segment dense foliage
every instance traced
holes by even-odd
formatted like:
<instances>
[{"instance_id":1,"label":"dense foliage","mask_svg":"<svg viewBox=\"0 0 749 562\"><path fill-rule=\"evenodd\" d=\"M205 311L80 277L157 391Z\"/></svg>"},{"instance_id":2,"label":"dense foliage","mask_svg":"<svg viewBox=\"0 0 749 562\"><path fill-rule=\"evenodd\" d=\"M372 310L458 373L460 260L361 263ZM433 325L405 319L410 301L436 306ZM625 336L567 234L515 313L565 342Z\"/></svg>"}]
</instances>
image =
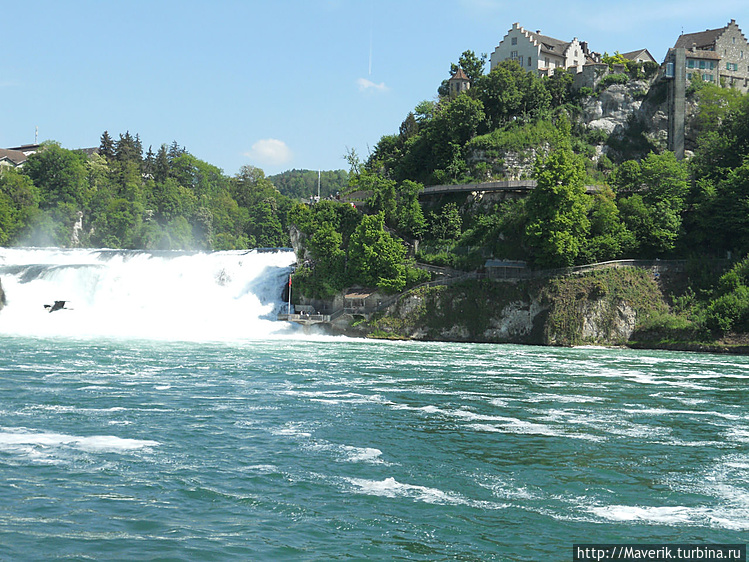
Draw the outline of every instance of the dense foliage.
<instances>
[{"instance_id":1,"label":"dense foliage","mask_svg":"<svg viewBox=\"0 0 749 562\"><path fill-rule=\"evenodd\" d=\"M348 190L348 175L345 170L325 171L299 170L295 169L271 176L267 179L284 195L293 199L308 201L312 198L318 196L318 186L320 198L334 197Z\"/></svg>"},{"instance_id":2,"label":"dense foliage","mask_svg":"<svg viewBox=\"0 0 749 562\"><path fill-rule=\"evenodd\" d=\"M428 274L415 268L406 258L407 250L403 244L385 230L385 216L383 212L363 216L349 205L335 201L323 201L313 206L297 205L291 210L290 219L300 231L308 257L294 275L294 285L298 291L310 297L329 298L349 286L356 285L379 289L387 293L398 292L428 278Z\"/></svg>"},{"instance_id":3,"label":"dense foliage","mask_svg":"<svg viewBox=\"0 0 749 562\"><path fill-rule=\"evenodd\" d=\"M245 165L235 177L226 177L221 170L194 157L174 142L170 148L163 144L155 154L150 147L145 154L138 136L126 133L114 141L106 131L102 136L98 153L66 150L55 143L45 143L38 152L30 156L21 170L7 169L0 174L0 244L103 246L116 248L171 249L231 249L261 246L289 246L287 217L292 201L278 192L260 169Z\"/></svg>"}]
</instances>

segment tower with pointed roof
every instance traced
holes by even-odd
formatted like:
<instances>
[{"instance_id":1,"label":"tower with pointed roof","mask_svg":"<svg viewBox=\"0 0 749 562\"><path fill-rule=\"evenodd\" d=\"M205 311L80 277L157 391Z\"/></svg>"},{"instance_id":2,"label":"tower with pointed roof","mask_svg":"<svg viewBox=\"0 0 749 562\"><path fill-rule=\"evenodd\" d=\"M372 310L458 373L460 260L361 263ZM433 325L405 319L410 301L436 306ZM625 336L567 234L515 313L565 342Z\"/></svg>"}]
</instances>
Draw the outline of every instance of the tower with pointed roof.
<instances>
[{"instance_id":1,"label":"tower with pointed roof","mask_svg":"<svg viewBox=\"0 0 749 562\"><path fill-rule=\"evenodd\" d=\"M449 93L450 98L455 98L461 93L467 91L470 87L470 80L465 73L459 66L457 70L448 81Z\"/></svg>"}]
</instances>

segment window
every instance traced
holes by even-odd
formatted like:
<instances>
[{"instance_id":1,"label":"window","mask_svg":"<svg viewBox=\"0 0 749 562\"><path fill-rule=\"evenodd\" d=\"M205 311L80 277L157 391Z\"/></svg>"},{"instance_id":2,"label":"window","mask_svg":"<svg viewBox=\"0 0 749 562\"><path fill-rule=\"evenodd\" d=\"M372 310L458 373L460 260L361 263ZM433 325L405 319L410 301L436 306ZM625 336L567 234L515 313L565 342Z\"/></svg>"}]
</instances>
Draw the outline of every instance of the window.
<instances>
[{"instance_id":1,"label":"window","mask_svg":"<svg viewBox=\"0 0 749 562\"><path fill-rule=\"evenodd\" d=\"M736 36L732 37L732 44L735 44L736 42L736 37L734 37Z\"/></svg>"},{"instance_id":2,"label":"window","mask_svg":"<svg viewBox=\"0 0 749 562\"><path fill-rule=\"evenodd\" d=\"M517 60L518 58L518 51L511 51L510 56L511 60Z\"/></svg>"},{"instance_id":3,"label":"window","mask_svg":"<svg viewBox=\"0 0 749 562\"><path fill-rule=\"evenodd\" d=\"M524 57L522 56L520 56L518 60L520 66L523 66L524 64Z\"/></svg>"},{"instance_id":4,"label":"window","mask_svg":"<svg viewBox=\"0 0 749 562\"><path fill-rule=\"evenodd\" d=\"M545 57L545 66L548 68L550 65L549 58L547 57Z\"/></svg>"},{"instance_id":5,"label":"window","mask_svg":"<svg viewBox=\"0 0 749 562\"><path fill-rule=\"evenodd\" d=\"M713 82L713 76L714 75L705 73L703 76L703 80L706 82Z\"/></svg>"},{"instance_id":6,"label":"window","mask_svg":"<svg viewBox=\"0 0 749 562\"><path fill-rule=\"evenodd\" d=\"M511 40L511 44L514 45L512 46L517 45L517 37L512 37Z\"/></svg>"},{"instance_id":7,"label":"window","mask_svg":"<svg viewBox=\"0 0 749 562\"><path fill-rule=\"evenodd\" d=\"M706 67L706 61L702 60L703 61L699 61L699 68L701 69L705 69Z\"/></svg>"},{"instance_id":8,"label":"window","mask_svg":"<svg viewBox=\"0 0 749 562\"><path fill-rule=\"evenodd\" d=\"M726 69L730 71L738 71L738 64L736 63L726 63Z\"/></svg>"},{"instance_id":9,"label":"window","mask_svg":"<svg viewBox=\"0 0 749 562\"><path fill-rule=\"evenodd\" d=\"M690 80L691 82L692 77L692 73L690 73L688 72L686 76L687 76L687 80Z\"/></svg>"},{"instance_id":10,"label":"window","mask_svg":"<svg viewBox=\"0 0 749 562\"><path fill-rule=\"evenodd\" d=\"M532 66L532 58L529 56L527 60L527 66L530 67Z\"/></svg>"},{"instance_id":11,"label":"window","mask_svg":"<svg viewBox=\"0 0 749 562\"><path fill-rule=\"evenodd\" d=\"M744 57L744 51L742 51L744 50L740 51L740 59L743 59Z\"/></svg>"},{"instance_id":12,"label":"window","mask_svg":"<svg viewBox=\"0 0 749 562\"><path fill-rule=\"evenodd\" d=\"M692 59L691 59L687 61L687 67L690 68L694 68L695 66L695 61Z\"/></svg>"},{"instance_id":13,"label":"window","mask_svg":"<svg viewBox=\"0 0 749 562\"><path fill-rule=\"evenodd\" d=\"M715 66L716 63L713 61L709 61L709 68L710 70L714 70Z\"/></svg>"}]
</instances>

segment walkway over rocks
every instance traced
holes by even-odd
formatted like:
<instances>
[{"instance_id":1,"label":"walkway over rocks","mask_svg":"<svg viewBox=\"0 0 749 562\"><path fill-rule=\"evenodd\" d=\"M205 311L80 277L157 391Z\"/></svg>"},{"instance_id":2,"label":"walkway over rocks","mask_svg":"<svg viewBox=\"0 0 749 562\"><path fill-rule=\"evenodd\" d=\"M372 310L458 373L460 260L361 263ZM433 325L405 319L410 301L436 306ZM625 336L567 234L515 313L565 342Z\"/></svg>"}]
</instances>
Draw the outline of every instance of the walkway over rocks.
<instances>
[{"instance_id":1,"label":"walkway over rocks","mask_svg":"<svg viewBox=\"0 0 749 562\"><path fill-rule=\"evenodd\" d=\"M419 194L420 197L428 197L454 193L487 192L500 192L522 194L529 194L537 185L536 180L526 179L528 180L508 180L478 183L447 185L438 185L425 187ZM589 194L595 193L599 190L599 186L591 185L587 185L585 191Z\"/></svg>"}]
</instances>

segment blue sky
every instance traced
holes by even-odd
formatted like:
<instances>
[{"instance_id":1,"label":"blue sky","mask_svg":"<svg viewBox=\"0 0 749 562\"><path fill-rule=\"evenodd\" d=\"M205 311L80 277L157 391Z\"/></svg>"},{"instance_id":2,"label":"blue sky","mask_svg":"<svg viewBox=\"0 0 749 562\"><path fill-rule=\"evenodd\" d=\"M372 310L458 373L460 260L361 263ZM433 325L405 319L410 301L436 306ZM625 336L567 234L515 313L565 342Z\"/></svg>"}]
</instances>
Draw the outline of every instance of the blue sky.
<instances>
[{"instance_id":1,"label":"blue sky","mask_svg":"<svg viewBox=\"0 0 749 562\"><path fill-rule=\"evenodd\" d=\"M176 141L194 155L234 175L244 163L259 166L269 175L288 169L346 169L344 154L351 147L364 157L383 135L395 133L407 113L423 99L433 99L450 66L465 49L490 54L514 22L559 39L588 41L592 50L613 53L648 48L659 63L680 34L721 27L734 18L745 33L749 32L749 3L744 0L722 0L709 5L696 0L557 1L477 0L131 0L125 1L39 0L9 3L4 11L2 62L0 66L0 148L32 143L38 126L40 140L55 140L67 148L96 147L104 129L115 138L126 131L139 134L145 148Z\"/></svg>"}]
</instances>

